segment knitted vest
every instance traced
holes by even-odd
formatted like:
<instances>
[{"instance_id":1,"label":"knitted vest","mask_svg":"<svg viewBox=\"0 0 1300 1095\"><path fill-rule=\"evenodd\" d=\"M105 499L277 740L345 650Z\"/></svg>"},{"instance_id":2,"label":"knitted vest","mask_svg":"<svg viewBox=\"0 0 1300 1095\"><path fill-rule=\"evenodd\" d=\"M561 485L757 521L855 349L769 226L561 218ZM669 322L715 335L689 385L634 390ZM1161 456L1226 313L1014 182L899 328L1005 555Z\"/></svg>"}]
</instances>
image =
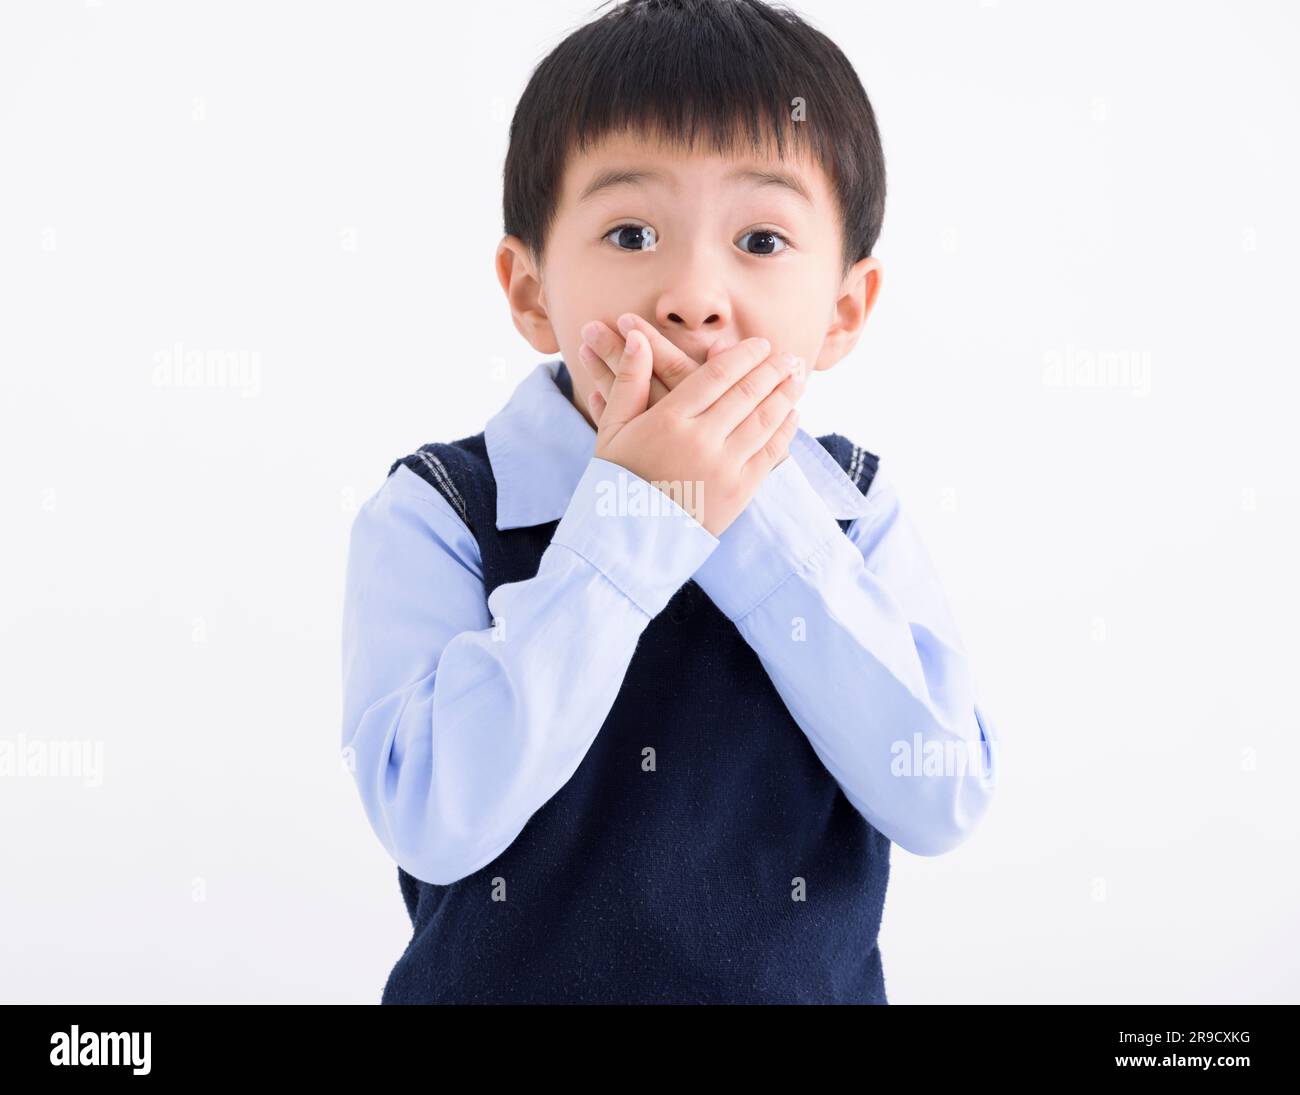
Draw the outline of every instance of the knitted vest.
<instances>
[{"instance_id":1,"label":"knitted vest","mask_svg":"<svg viewBox=\"0 0 1300 1095\"><path fill-rule=\"evenodd\" d=\"M850 804L789 712L752 648L693 580L687 582L643 631L614 704L581 764L567 783L533 814L512 844L487 866L447 886L425 883L398 867L400 889L413 926L412 938L386 980L381 1003L887 1003L878 937L889 873L890 842ZM483 432L447 444L433 443L391 464L389 476L403 463L442 494L470 529L480 548L485 591L534 577L559 522L500 531L495 526L496 490ZM866 493L879 458L833 433L817 439ZM562 365L557 380L568 395L572 381Z\"/></svg>"}]
</instances>

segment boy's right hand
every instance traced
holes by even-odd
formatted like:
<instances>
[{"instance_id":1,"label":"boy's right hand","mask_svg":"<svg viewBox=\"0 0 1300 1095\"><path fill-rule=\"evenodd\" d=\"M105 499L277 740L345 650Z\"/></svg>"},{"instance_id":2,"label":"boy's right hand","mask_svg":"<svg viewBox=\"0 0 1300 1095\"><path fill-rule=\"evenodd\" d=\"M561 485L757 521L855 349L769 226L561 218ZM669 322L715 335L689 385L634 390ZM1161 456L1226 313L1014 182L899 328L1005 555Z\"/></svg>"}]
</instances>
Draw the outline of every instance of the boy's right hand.
<instances>
[{"instance_id":1,"label":"boy's right hand","mask_svg":"<svg viewBox=\"0 0 1300 1095\"><path fill-rule=\"evenodd\" d=\"M720 535L744 509L766 476L786 454L797 427L797 409L776 417L789 400L774 391L794 371L796 358L790 354L771 355L767 339L749 338L714 356L649 408L652 356L643 331L630 332L625 352L598 423L595 455L626 468L672 497L715 537Z\"/></svg>"}]
</instances>

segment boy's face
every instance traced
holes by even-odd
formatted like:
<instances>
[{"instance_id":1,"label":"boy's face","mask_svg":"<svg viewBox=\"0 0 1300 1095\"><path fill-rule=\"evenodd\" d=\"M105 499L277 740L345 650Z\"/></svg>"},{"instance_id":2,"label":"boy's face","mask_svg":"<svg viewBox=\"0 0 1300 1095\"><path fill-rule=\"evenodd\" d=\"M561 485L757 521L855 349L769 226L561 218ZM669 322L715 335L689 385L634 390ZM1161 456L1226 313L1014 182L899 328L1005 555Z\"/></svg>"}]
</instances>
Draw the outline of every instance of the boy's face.
<instances>
[{"instance_id":1,"label":"boy's face","mask_svg":"<svg viewBox=\"0 0 1300 1095\"><path fill-rule=\"evenodd\" d=\"M617 334L617 318L625 312L637 313L694 361L702 363L715 340L725 347L755 335L768 338L774 352L793 351L818 370L830 368L854 346L880 286L880 263L874 257L861 260L842 277L842 237L836 200L824 170L814 161L745 154L736 159L722 159L713 150L689 152L631 133L610 138L568 161L557 211L539 271L518 237L506 236L497 251L497 270L517 327L539 353L562 354L573 380L575 406L591 421L586 408L591 382L578 357L582 326L599 319ZM749 172L769 172L791 178L806 194L754 175ZM653 176L620 181L610 179L611 172L638 172Z\"/></svg>"}]
</instances>

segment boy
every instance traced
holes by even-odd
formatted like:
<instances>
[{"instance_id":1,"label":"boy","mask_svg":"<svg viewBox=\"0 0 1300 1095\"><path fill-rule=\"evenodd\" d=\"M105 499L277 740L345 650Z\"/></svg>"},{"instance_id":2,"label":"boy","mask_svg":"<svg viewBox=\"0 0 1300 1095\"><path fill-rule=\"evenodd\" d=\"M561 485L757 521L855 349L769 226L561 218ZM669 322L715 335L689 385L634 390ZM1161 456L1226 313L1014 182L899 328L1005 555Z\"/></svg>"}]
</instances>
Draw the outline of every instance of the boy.
<instances>
[{"instance_id":1,"label":"boy","mask_svg":"<svg viewBox=\"0 0 1300 1095\"><path fill-rule=\"evenodd\" d=\"M871 106L849 62L829 40L790 13L750 0L631 0L569 36L537 67L514 115L505 170L505 229L496 264L515 325L537 352L562 356L537 366L480 434L423 448L395 462L352 526L344 624L344 740L370 824L394 860L414 935L386 981L382 1002L887 1002L878 941L892 842L923 856L960 844L988 808L994 731L978 706L966 655L927 555L874 454L834 434L815 439L797 428L795 407L810 373L830 368L854 346L880 286L880 261L870 256L883 218L884 164Z\"/></svg>"}]
</instances>

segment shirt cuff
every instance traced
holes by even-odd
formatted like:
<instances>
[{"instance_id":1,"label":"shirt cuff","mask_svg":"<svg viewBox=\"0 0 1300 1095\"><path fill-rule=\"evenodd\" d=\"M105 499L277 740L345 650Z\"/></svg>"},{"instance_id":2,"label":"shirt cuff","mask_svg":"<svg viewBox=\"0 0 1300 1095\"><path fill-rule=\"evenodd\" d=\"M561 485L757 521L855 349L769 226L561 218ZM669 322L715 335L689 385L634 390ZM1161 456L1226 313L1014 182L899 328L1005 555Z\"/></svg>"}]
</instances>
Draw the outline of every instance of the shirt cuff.
<instances>
[{"instance_id":1,"label":"shirt cuff","mask_svg":"<svg viewBox=\"0 0 1300 1095\"><path fill-rule=\"evenodd\" d=\"M551 539L585 559L651 618L657 616L681 587L721 543L671 497L626 468L595 456L589 462Z\"/></svg>"},{"instance_id":2,"label":"shirt cuff","mask_svg":"<svg viewBox=\"0 0 1300 1095\"><path fill-rule=\"evenodd\" d=\"M718 547L694 575L694 580L729 619L737 622L754 609L794 573L835 544L844 532L795 459L788 457L773 469L737 519L723 531Z\"/></svg>"}]
</instances>

